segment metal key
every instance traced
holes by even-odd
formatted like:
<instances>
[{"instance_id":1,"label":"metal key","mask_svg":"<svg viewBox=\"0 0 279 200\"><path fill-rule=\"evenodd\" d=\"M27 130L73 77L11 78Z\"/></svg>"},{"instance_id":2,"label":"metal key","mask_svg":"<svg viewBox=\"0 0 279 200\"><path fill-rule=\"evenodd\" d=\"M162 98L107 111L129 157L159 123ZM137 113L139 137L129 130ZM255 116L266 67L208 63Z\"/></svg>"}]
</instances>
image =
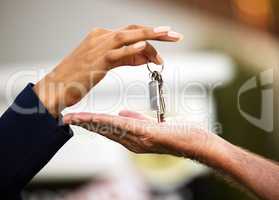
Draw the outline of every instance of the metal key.
<instances>
[{"instance_id":1,"label":"metal key","mask_svg":"<svg viewBox=\"0 0 279 200\"><path fill-rule=\"evenodd\" d=\"M157 71L153 71L151 74L151 81L149 84L149 88L150 106L152 111L156 111L157 115L157 119L158 123L164 122L165 107L165 103L163 95L163 82L161 74Z\"/></svg>"}]
</instances>

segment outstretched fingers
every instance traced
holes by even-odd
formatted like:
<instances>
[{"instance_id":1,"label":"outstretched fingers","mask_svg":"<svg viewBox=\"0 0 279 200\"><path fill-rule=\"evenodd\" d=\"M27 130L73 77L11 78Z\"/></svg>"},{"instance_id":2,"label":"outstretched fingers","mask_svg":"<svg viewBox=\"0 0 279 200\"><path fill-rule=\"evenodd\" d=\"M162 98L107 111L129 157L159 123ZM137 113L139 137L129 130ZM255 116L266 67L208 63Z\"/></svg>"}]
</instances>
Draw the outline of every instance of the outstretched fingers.
<instances>
[{"instance_id":1,"label":"outstretched fingers","mask_svg":"<svg viewBox=\"0 0 279 200\"><path fill-rule=\"evenodd\" d=\"M133 134L138 132L143 126L143 122L136 119L132 119L127 120L127 118L123 117L115 116L104 114L82 113L76 113L72 114L68 114L64 116L63 120L65 124L76 125L84 128L90 131L92 131L104 136L110 139L115 141L120 142L121 139L129 137L133 137Z\"/></svg>"},{"instance_id":2,"label":"outstretched fingers","mask_svg":"<svg viewBox=\"0 0 279 200\"><path fill-rule=\"evenodd\" d=\"M140 113L132 111L127 110L123 110L119 112L119 116L130 118L141 120L146 121L154 122L156 120L148 116L146 116Z\"/></svg>"}]
</instances>

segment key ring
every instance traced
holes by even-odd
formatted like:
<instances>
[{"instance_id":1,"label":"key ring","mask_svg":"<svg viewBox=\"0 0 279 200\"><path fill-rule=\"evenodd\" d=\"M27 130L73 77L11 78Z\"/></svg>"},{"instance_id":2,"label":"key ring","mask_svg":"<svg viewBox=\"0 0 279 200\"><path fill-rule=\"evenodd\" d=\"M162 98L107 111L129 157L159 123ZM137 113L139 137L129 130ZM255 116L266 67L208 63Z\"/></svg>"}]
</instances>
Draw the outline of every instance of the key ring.
<instances>
[{"instance_id":1,"label":"key ring","mask_svg":"<svg viewBox=\"0 0 279 200\"><path fill-rule=\"evenodd\" d=\"M156 80L160 82L162 82L162 78L159 72L157 71L152 71L154 72L150 73L150 76L151 80Z\"/></svg>"},{"instance_id":2,"label":"key ring","mask_svg":"<svg viewBox=\"0 0 279 200\"><path fill-rule=\"evenodd\" d=\"M146 63L147 67L151 74L156 70L152 71L148 63ZM162 73L164 69L164 65L161 65L161 71L158 73Z\"/></svg>"}]
</instances>

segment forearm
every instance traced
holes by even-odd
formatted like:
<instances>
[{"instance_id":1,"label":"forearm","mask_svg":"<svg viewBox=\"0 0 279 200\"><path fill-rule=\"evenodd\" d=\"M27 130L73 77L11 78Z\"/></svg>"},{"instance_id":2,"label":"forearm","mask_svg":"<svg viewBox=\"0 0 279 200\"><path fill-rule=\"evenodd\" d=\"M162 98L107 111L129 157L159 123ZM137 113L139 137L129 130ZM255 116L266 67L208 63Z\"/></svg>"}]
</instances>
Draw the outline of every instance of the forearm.
<instances>
[{"instance_id":1,"label":"forearm","mask_svg":"<svg viewBox=\"0 0 279 200\"><path fill-rule=\"evenodd\" d=\"M196 154L198 159L202 162L218 170L219 170L235 179L236 181L245 186L258 196L264 199L272 200L279 199L279 192L278 188L279 184L279 165L252 153L246 151L224 140L216 135L211 134L207 139L206 146L204 146L208 148L199 148Z\"/></svg>"},{"instance_id":2,"label":"forearm","mask_svg":"<svg viewBox=\"0 0 279 200\"><path fill-rule=\"evenodd\" d=\"M52 117L41 103L36 95L33 91L33 86L30 84L20 93L14 102L6 112L0 117L0 151L1 159L0 174L1 178L0 189L0 196L3 197L4 195L10 199L14 198L15 194L17 197L21 190L53 156L72 136L72 133L69 126L60 126L59 121Z\"/></svg>"}]
</instances>

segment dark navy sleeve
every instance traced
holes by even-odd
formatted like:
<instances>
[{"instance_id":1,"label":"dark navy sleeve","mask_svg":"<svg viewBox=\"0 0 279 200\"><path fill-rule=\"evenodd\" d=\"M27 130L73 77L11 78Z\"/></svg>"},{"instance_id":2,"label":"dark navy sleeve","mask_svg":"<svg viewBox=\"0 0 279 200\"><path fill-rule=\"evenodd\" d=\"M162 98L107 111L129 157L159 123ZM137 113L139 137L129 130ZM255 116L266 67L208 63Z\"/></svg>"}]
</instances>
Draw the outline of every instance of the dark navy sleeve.
<instances>
[{"instance_id":1,"label":"dark navy sleeve","mask_svg":"<svg viewBox=\"0 0 279 200\"><path fill-rule=\"evenodd\" d=\"M0 197L5 197L5 199L18 199L21 191L24 187L48 162L55 154L73 135L71 130L69 127L62 124L50 115L47 110L42 104L36 95L33 90L33 85L29 84L17 97L14 102L2 116L0 119L0 179Z\"/></svg>"}]
</instances>

